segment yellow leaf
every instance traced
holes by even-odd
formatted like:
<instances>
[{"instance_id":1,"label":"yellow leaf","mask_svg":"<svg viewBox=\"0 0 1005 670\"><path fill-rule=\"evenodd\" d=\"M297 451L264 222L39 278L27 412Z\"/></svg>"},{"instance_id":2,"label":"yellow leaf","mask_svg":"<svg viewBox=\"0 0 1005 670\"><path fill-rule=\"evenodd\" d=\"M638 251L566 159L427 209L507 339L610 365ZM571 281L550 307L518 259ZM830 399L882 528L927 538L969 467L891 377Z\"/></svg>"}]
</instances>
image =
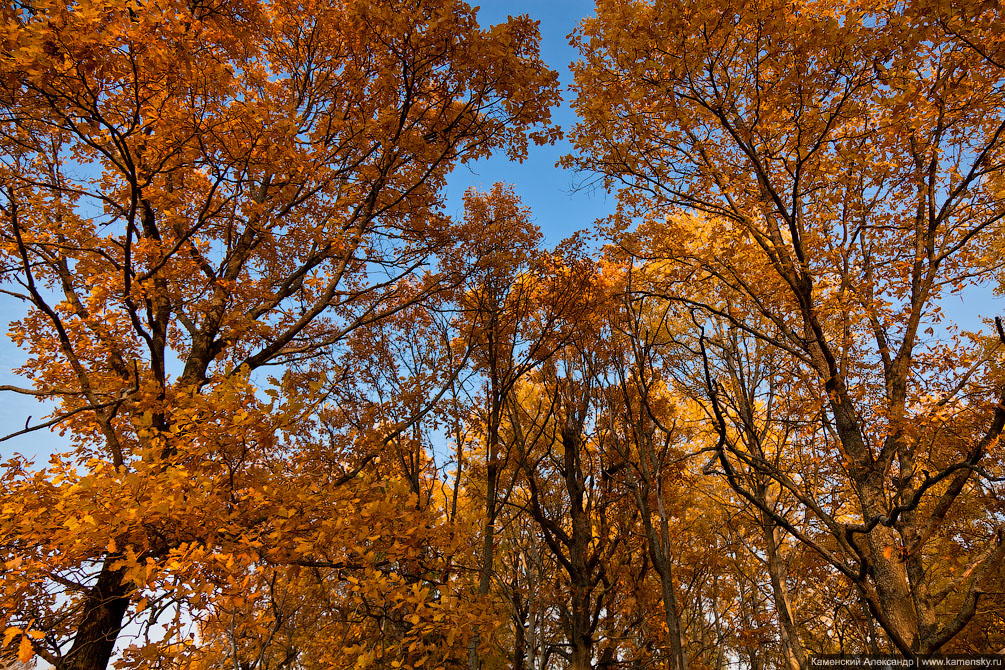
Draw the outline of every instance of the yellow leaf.
<instances>
[{"instance_id":1,"label":"yellow leaf","mask_svg":"<svg viewBox=\"0 0 1005 670\"><path fill-rule=\"evenodd\" d=\"M4 633L3 643L3 647L7 646L15 636L21 633L21 629L17 627L11 626L6 629Z\"/></svg>"},{"instance_id":2,"label":"yellow leaf","mask_svg":"<svg viewBox=\"0 0 1005 670\"><path fill-rule=\"evenodd\" d=\"M34 654L33 648L30 639L27 635L22 635L18 650L18 660L23 663L27 663L33 658Z\"/></svg>"}]
</instances>

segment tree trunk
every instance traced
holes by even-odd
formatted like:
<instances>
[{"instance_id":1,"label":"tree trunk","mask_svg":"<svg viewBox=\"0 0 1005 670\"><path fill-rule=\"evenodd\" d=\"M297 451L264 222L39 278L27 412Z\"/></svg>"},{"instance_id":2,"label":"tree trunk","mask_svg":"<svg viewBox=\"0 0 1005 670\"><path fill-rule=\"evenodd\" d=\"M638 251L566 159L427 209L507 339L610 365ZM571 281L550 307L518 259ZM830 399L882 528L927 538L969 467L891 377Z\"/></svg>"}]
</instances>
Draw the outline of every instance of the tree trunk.
<instances>
[{"instance_id":1,"label":"tree trunk","mask_svg":"<svg viewBox=\"0 0 1005 670\"><path fill-rule=\"evenodd\" d=\"M516 615L514 618L514 636L512 670L525 670L527 654L526 651L526 636L527 614L526 609L518 593L515 599L514 608Z\"/></svg>"},{"instance_id":2,"label":"tree trunk","mask_svg":"<svg viewBox=\"0 0 1005 670\"><path fill-rule=\"evenodd\" d=\"M494 357L491 364L490 393L490 407L487 430L486 461L486 489L482 557L478 594L483 600L489 593L494 572L494 543L498 488L501 465L498 457L499 435L502 401L499 389L500 384L497 372ZM468 665L469 670L478 670L480 663L477 650L480 640L477 630L470 641Z\"/></svg>"},{"instance_id":3,"label":"tree trunk","mask_svg":"<svg viewBox=\"0 0 1005 670\"><path fill-rule=\"evenodd\" d=\"M495 526L498 465L490 461L488 468L486 495L486 506L485 523L483 531L482 561L478 591L478 596L484 599L488 595L494 570L494 544ZM480 660L478 654L478 646L480 642L480 636L476 630L469 644L468 670L478 670L480 666Z\"/></svg>"},{"instance_id":4,"label":"tree trunk","mask_svg":"<svg viewBox=\"0 0 1005 670\"><path fill-rule=\"evenodd\" d=\"M70 650L58 665L56 670L105 670L110 659L128 607L130 588L123 580L124 570L110 567L122 557L110 554L105 557L97 580L84 597L82 605L82 616Z\"/></svg>"},{"instance_id":5,"label":"tree trunk","mask_svg":"<svg viewBox=\"0 0 1005 670\"><path fill-rule=\"evenodd\" d=\"M572 651L570 670L590 670L592 658L592 632L591 628L589 568L587 564L587 552L593 537L588 513L584 507L584 485L579 451L581 447L578 426L567 425L562 432L562 440L565 453L565 472L566 486L570 500L570 511L572 526L572 541L569 549L571 593L572 604L570 640Z\"/></svg>"},{"instance_id":6,"label":"tree trunk","mask_svg":"<svg viewBox=\"0 0 1005 670\"><path fill-rule=\"evenodd\" d=\"M669 524L666 513L661 503L659 507L660 523L660 536L657 537L655 528L652 524L648 502L644 497L648 486L644 486L641 491L636 488L637 499L643 518L643 523L648 541L650 556L661 583L661 593L671 652L673 670L688 670L687 654L684 648L682 630L673 583L672 561L669 556Z\"/></svg>"},{"instance_id":7,"label":"tree trunk","mask_svg":"<svg viewBox=\"0 0 1005 670\"><path fill-rule=\"evenodd\" d=\"M682 632L679 613L677 607L676 598L673 586L672 569L669 561L666 561L666 565L658 569L661 580L665 619L667 624L672 656L675 670L688 670L688 663L687 656L682 643Z\"/></svg>"},{"instance_id":8,"label":"tree trunk","mask_svg":"<svg viewBox=\"0 0 1005 670\"><path fill-rule=\"evenodd\" d=\"M763 514L762 525L767 553L768 567L776 612L778 616L781 642L786 664L789 670L805 670L807 663L805 653L802 647L792 613L791 605L786 583L786 571L778 554L778 527Z\"/></svg>"}]
</instances>

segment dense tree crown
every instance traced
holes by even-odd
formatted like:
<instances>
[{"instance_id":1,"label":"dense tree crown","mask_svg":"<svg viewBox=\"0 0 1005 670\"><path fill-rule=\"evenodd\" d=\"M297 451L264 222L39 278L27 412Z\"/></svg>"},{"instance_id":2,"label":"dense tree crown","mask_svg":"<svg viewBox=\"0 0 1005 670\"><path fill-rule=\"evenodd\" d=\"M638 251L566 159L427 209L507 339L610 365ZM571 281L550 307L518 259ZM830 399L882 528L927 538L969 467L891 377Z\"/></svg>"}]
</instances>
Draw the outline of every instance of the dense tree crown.
<instances>
[{"instance_id":1,"label":"dense tree crown","mask_svg":"<svg viewBox=\"0 0 1005 670\"><path fill-rule=\"evenodd\" d=\"M28 359L2 391L43 400L49 416L4 427L0 496L0 666L95 670L108 667L259 670L353 668L808 670L814 654L1005 653L1005 328L992 312L960 322L943 312L949 297L1002 288L1005 248L1005 19L998 4L947 1L601 0L574 33L572 152L562 162L617 195L617 214L550 249L512 186L467 191L463 216L448 215L442 193L454 166L502 151L517 170L529 147L561 138L550 113L560 99L557 74L540 60L537 22L525 16L487 27L460 0L20 1L3 4L0 65L0 280L11 340ZM14 454L38 431L58 432L65 446L47 460Z\"/></svg>"}]
</instances>

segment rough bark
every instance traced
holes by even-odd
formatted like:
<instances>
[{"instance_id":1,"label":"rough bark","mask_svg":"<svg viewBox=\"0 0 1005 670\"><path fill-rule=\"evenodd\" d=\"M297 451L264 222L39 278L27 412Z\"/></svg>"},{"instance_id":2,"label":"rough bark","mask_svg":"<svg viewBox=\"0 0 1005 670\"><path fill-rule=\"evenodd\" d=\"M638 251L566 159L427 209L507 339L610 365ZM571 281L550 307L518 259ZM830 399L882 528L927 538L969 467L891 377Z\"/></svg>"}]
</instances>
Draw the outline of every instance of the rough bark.
<instances>
[{"instance_id":1,"label":"rough bark","mask_svg":"<svg viewBox=\"0 0 1005 670\"><path fill-rule=\"evenodd\" d=\"M88 591L82 602L82 615L70 649L55 670L105 670L113 652L117 637L122 627L125 614L128 608L130 588L124 580L123 569L112 569L113 564L122 557L109 554L104 559L96 582Z\"/></svg>"}]
</instances>

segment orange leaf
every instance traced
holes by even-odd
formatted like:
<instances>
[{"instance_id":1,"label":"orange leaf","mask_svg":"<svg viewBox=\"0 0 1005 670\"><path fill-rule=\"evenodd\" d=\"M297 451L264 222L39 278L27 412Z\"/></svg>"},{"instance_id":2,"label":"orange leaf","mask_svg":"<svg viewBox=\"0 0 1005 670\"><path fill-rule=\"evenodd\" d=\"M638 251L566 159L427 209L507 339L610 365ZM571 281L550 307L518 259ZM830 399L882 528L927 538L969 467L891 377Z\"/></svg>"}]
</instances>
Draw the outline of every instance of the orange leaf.
<instances>
[{"instance_id":1,"label":"orange leaf","mask_svg":"<svg viewBox=\"0 0 1005 670\"><path fill-rule=\"evenodd\" d=\"M34 652L30 638L26 635L22 635L18 650L18 660L23 663L29 662L34 657Z\"/></svg>"}]
</instances>

